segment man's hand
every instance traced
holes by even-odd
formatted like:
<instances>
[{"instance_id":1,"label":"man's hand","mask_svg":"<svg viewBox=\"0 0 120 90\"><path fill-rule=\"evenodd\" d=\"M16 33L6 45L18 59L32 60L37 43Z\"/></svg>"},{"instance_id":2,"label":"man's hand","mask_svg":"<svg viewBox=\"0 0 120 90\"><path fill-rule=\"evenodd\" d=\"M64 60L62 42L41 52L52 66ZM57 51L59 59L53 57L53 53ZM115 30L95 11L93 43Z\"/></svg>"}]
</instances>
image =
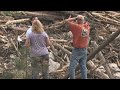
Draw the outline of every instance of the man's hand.
<instances>
[{"instance_id":1,"label":"man's hand","mask_svg":"<svg viewBox=\"0 0 120 90\"><path fill-rule=\"evenodd\" d=\"M65 19L65 22L73 21L76 20L77 17L70 18L72 17L70 15L68 19Z\"/></svg>"}]
</instances>

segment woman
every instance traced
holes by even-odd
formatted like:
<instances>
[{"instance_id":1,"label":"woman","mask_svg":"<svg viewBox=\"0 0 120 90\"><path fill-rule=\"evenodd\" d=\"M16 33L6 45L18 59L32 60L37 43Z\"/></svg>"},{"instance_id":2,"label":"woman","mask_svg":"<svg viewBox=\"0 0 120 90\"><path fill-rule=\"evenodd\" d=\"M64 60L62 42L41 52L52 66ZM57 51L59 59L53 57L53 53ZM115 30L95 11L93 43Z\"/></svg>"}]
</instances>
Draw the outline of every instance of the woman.
<instances>
[{"instance_id":1,"label":"woman","mask_svg":"<svg viewBox=\"0 0 120 90\"><path fill-rule=\"evenodd\" d=\"M25 46L30 49L30 53L31 59L32 63L31 61L32 71L32 78L34 79L38 79L39 77L39 70L42 70L43 79L49 79L49 70L48 72L49 68L49 57L48 52L49 54L47 46L50 46L54 51L52 44L50 42L49 37L45 31L44 30L42 23L38 20L34 20L32 24L32 33L29 34L26 39ZM40 67L41 65L41 69Z\"/></svg>"}]
</instances>

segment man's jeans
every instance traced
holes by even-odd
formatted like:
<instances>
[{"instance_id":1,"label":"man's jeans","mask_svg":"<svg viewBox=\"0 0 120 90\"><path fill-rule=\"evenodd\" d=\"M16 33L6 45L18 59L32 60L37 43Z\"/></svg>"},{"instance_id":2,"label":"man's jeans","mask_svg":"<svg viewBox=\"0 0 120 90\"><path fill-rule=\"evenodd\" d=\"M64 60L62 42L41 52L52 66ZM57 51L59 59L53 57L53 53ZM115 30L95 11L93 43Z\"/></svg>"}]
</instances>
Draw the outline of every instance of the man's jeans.
<instances>
[{"instance_id":1,"label":"man's jeans","mask_svg":"<svg viewBox=\"0 0 120 90\"><path fill-rule=\"evenodd\" d=\"M74 48L72 51L71 59L69 69L69 73L70 79L75 79L75 71L76 67L78 64L79 62L80 66L81 74L82 79L87 79L87 70L86 66L87 56L87 48Z\"/></svg>"},{"instance_id":2,"label":"man's jeans","mask_svg":"<svg viewBox=\"0 0 120 90\"><path fill-rule=\"evenodd\" d=\"M39 79L39 72L42 72L43 78L44 79L49 79L49 56L47 55L42 55L44 56L35 57L31 57L31 61L32 71L32 79Z\"/></svg>"}]
</instances>

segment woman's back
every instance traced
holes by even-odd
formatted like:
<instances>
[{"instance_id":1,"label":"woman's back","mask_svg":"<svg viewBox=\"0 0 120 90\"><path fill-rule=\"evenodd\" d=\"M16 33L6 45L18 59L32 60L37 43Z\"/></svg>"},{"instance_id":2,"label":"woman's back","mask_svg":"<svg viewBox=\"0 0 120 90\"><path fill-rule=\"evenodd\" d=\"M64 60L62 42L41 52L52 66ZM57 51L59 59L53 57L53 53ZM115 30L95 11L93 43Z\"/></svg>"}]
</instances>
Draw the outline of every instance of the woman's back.
<instances>
[{"instance_id":1,"label":"woman's back","mask_svg":"<svg viewBox=\"0 0 120 90\"><path fill-rule=\"evenodd\" d=\"M30 53L32 57L36 56L40 56L43 55L48 54L48 50L46 46L46 40L48 37L47 33L45 32L40 33L36 33L32 32L29 36L31 47Z\"/></svg>"}]
</instances>

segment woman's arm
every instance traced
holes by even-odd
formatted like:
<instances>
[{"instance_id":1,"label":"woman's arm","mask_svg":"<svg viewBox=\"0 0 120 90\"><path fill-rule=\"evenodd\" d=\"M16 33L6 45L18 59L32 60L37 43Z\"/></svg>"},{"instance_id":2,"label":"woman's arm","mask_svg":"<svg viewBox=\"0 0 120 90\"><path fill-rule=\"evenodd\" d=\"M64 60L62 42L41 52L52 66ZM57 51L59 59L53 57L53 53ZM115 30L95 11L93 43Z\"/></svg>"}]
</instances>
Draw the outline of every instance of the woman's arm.
<instances>
[{"instance_id":1,"label":"woman's arm","mask_svg":"<svg viewBox=\"0 0 120 90\"><path fill-rule=\"evenodd\" d=\"M77 19L76 17L72 18L69 18L65 20L65 22L69 22L73 21Z\"/></svg>"},{"instance_id":2,"label":"woman's arm","mask_svg":"<svg viewBox=\"0 0 120 90\"><path fill-rule=\"evenodd\" d=\"M46 39L46 46L50 46L50 48L54 51L55 50L54 47L51 42L48 36Z\"/></svg>"},{"instance_id":3,"label":"woman's arm","mask_svg":"<svg viewBox=\"0 0 120 90\"><path fill-rule=\"evenodd\" d=\"M30 40L31 39L27 38L25 43L25 47L28 48L30 47Z\"/></svg>"}]
</instances>

